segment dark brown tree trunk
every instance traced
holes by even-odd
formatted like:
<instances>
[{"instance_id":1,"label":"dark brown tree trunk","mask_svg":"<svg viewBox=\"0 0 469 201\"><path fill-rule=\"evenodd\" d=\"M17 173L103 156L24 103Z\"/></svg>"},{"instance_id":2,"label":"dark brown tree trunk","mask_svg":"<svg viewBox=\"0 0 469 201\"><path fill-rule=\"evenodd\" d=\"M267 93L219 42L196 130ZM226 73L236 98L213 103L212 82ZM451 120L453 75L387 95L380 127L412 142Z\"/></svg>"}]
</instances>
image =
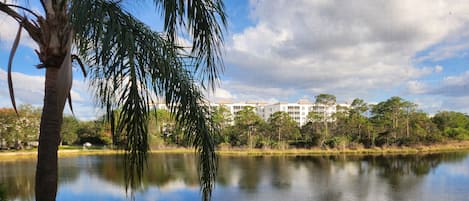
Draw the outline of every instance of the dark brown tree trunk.
<instances>
[{"instance_id":1,"label":"dark brown tree trunk","mask_svg":"<svg viewBox=\"0 0 469 201\"><path fill-rule=\"evenodd\" d=\"M326 137L330 136L329 135L328 124L327 120L328 121L327 117L326 112L322 113L325 114L323 116L324 120L325 132Z\"/></svg>"},{"instance_id":2,"label":"dark brown tree trunk","mask_svg":"<svg viewBox=\"0 0 469 201\"><path fill-rule=\"evenodd\" d=\"M278 131L278 142L280 145L281 139L281 133L280 130L281 132L280 128L281 129L279 124Z\"/></svg>"},{"instance_id":3,"label":"dark brown tree trunk","mask_svg":"<svg viewBox=\"0 0 469 201\"><path fill-rule=\"evenodd\" d=\"M359 122L358 127L358 138L361 139L361 125Z\"/></svg>"},{"instance_id":4,"label":"dark brown tree trunk","mask_svg":"<svg viewBox=\"0 0 469 201\"><path fill-rule=\"evenodd\" d=\"M409 124L409 118L407 118L406 121L406 137L409 137L410 133Z\"/></svg>"},{"instance_id":5,"label":"dark brown tree trunk","mask_svg":"<svg viewBox=\"0 0 469 201\"><path fill-rule=\"evenodd\" d=\"M36 186L35 184L36 201L55 201L57 192L58 178L58 147L60 140L60 130L62 119L62 112L60 109L57 96L57 81L59 68L49 67L46 71L45 88L44 105L41 118L40 129L38 153L38 157L36 171Z\"/></svg>"},{"instance_id":6,"label":"dark brown tree trunk","mask_svg":"<svg viewBox=\"0 0 469 201\"><path fill-rule=\"evenodd\" d=\"M248 126L248 143L249 149L252 149L252 139L251 136L252 138L251 133L251 128L252 127Z\"/></svg>"}]
</instances>

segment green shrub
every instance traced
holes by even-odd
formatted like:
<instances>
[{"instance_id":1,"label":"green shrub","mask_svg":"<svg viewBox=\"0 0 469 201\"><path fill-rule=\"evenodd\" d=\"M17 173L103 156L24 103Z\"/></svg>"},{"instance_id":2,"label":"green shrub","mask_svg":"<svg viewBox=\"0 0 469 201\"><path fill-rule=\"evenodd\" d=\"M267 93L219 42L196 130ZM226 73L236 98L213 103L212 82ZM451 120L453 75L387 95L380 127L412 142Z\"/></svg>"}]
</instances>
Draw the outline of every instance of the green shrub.
<instances>
[{"instance_id":1,"label":"green shrub","mask_svg":"<svg viewBox=\"0 0 469 201\"><path fill-rule=\"evenodd\" d=\"M431 143L442 142L444 138L443 137L441 134L434 134L430 135L426 135L424 138L424 141L428 143Z\"/></svg>"},{"instance_id":2,"label":"green shrub","mask_svg":"<svg viewBox=\"0 0 469 201\"><path fill-rule=\"evenodd\" d=\"M218 145L218 149L223 150L228 150L232 148L230 147L232 147L230 143L221 143L219 144Z\"/></svg>"},{"instance_id":3,"label":"green shrub","mask_svg":"<svg viewBox=\"0 0 469 201\"><path fill-rule=\"evenodd\" d=\"M446 128L444 131L445 136L458 140L465 140L469 139L469 131L464 128L460 127L456 127L458 128Z\"/></svg>"},{"instance_id":4,"label":"green shrub","mask_svg":"<svg viewBox=\"0 0 469 201\"><path fill-rule=\"evenodd\" d=\"M7 195L6 188L4 184L0 183L0 201L7 201Z\"/></svg>"},{"instance_id":5,"label":"green shrub","mask_svg":"<svg viewBox=\"0 0 469 201\"><path fill-rule=\"evenodd\" d=\"M335 137L331 137L325 140L324 144L328 147L331 148L336 148L343 149L347 147L348 147L350 141L348 137L344 136L333 136Z\"/></svg>"}]
</instances>

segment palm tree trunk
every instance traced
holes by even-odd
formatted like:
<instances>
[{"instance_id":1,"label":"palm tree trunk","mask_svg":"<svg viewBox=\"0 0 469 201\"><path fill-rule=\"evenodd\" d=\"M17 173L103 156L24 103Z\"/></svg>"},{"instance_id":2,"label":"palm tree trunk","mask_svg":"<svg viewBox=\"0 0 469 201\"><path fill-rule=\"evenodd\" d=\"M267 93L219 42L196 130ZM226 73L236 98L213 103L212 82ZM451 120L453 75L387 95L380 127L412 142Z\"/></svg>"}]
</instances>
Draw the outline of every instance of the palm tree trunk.
<instances>
[{"instance_id":1,"label":"palm tree trunk","mask_svg":"<svg viewBox=\"0 0 469 201\"><path fill-rule=\"evenodd\" d=\"M62 112L59 107L57 95L57 81L59 68L49 67L46 71L45 90L44 105L41 119L38 152L38 157L36 171L36 183L35 187L36 197L36 201L55 201L57 191L58 179L58 155L57 153L60 140L60 130L62 119Z\"/></svg>"},{"instance_id":2,"label":"palm tree trunk","mask_svg":"<svg viewBox=\"0 0 469 201\"><path fill-rule=\"evenodd\" d=\"M36 183L35 187L36 197L36 201L55 201L57 192L58 182L58 148L60 141L60 132L64 105L66 100L69 96L72 82L71 57L72 32L68 22L68 15L66 11L67 1L63 1L43 0L42 3L46 12L46 19L39 21L42 36L41 41L37 41L40 49L38 54L43 66L46 70L44 102L40 126L38 153L38 157L36 169Z\"/></svg>"}]
</instances>

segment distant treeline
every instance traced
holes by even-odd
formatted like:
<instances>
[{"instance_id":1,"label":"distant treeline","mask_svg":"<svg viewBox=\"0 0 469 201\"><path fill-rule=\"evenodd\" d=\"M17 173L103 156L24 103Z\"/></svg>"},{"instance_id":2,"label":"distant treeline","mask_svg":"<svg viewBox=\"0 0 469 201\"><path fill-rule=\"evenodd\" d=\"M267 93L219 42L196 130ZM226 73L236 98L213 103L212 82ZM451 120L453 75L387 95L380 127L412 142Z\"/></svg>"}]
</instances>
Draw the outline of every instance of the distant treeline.
<instances>
[{"instance_id":1,"label":"distant treeline","mask_svg":"<svg viewBox=\"0 0 469 201\"><path fill-rule=\"evenodd\" d=\"M460 112L446 111L440 111L432 117L417 108L416 104L398 97L393 97L374 105L368 104L362 99L355 99L349 108L337 108L337 112L330 117L324 113L312 112L308 113L308 123L300 127L286 112L276 112L266 121L256 114L254 107L246 107L232 117L227 108L218 106L212 113L214 123L220 129L220 134L215 137L216 144L223 148L235 147L254 148L309 148L313 147L332 148L350 148L384 146L406 146L422 144L427 145L448 141L469 139L469 116ZM165 143L169 144L186 145L183 139L181 130L169 116L169 112L161 110L158 114L168 117L159 119L156 124L160 131L159 135L163 137ZM328 97L335 102L335 95L323 94L318 97Z\"/></svg>"},{"instance_id":2,"label":"distant treeline","mask_svg":"<svg viewBox=\"0 0 469 201\"><path fill-rule=\"evenodd\" d=\"M214 124L219 130L219 135L215 136L215 142L219 148L241 147L246 148L309 148L313 147L332 148L351 148L383 146L406 146L423 144L428 145L435 143L458 140L469 140L469 116L460 112L446 111L441 111L431 117L426 113L418 109L416 104L398 97L392 97L387 100L373 105L367 104L363 99L355 99L349 108L337 108L337 112L333 116L328 116L324 113L312 112L308 113L308 122L301 127L285 112L276 112L266 121L256 114L254 107L246 107L233 116L225 106L217 107L212 112ZM167 145L188 146L188 142L183 136L182 130L172 118L168 111L157 110L157 119L152 120L149 128L153 141L153 145ZM323 94L317 97L330 97L328 102L335 102L335 95Z\"/></svg>"},{"instance_id":3,"label":"distant treeline","mask_svg":"<svg viewBox=\"0 0 469 201\"><path fill-rule=\"evenodd\" d=\"M39 135L39 128L41 112L41 108L36 108L29 105L23 105L18 108L18 116L12 108L0 108L0 149L27 149L36 147ZM110 144L111 140L110 135L106 133L106 126L102 120L86 121L80 121L71 116L65 116L63 122L61 136L61 144L70 145L80 145L85 142L90 142L94 144L103 145Z\"/></svg>"},{"instance_id":4,"label":"distant treeline","mask_svg":"<svg viewBox=\"0 0 469 201\"><path fill-rule=\"evenodd\" d=\"M426 113L418 109L416 104L398 97L392 97L387 100L370 106L361 99L355 99L349 108L338 108L336 113L331 116L311 111L308 115L308 122L301 127L285 112L276 112L266 121L256 114L254 107L247 107L232 116L226 107L217 107L212 112L214 127L219 130L219 134L214 137L216 145L221 148L239 147L248 148L309 148L313 147L332 148L349 148L394 146L427 145L435 143L458 140L469 140L469 116L460 112L446 111L440 111L431 117ZM22 106L19 110L19 118L12 109L0 109L0 147L21 149L30 146L32 142L37 141L40 115L39 109L28 106ZM117 134L111 136L111 128L109 124L104 123L103 118L92 121L80 121L68 115L63 121L62 130L62 143L70 145L80 145L85 142L103 145L119 145L125 143L125 139ZM151 116L148 126L152 148L167 146L189 146L189 142L183 135L183 131L173 119L167 110L157 110L154 116Z\"/></svg>"}]
</instances>

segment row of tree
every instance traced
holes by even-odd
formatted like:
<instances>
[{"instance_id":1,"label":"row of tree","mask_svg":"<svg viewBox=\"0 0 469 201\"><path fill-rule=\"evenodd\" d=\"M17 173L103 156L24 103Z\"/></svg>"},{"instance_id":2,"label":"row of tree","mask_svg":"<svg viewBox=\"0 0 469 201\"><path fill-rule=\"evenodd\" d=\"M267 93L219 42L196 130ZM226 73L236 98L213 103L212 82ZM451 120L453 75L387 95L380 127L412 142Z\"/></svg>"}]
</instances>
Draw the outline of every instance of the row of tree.
<instances>
[{"instance_id":1,"label":"row of tree","mask_svg":"<svg viewBox=\"0 0 469 201\"><path fill-rule=\"evenodd\" d=\"M274 112L266 122L256 113L254 107L246 107L233 116L226 107L221 106L213 109L211 113L216 127L220 132L215 137L216 144L222 148L236 147L253 148L282 148L293 147L308 148L313 147L346 148L385 146L396 146L422 144L429 144L451 140L469 140L469 116L462 113L450 111L441 111L432 116L419 110L416 104L398 97L393 97L374 105L368 104L362 99L355 99L348 108L337 108L337 112L330 117L323 112L309 112L307 123L300 127L287 112ZM19 116L11 109L0 109L0 147L20 149L33 146L37 142L39 125L40 109L26 105L19 108ZM71 116L66 116L63 121L61 136L61 143L68 145L80 145L87 142L97 145L122 145L126 143L125 134L111 134L111 125L103 121L104 117L93 121L80 121ZM189 140L184 136L184 129L178 125L168 110L156 110L150 119L148 130L151 147L156 148L164 146L190 146ZM326 100L331 104L335 106L335 96L327 94L322 94L317 97L316 103Z\"/></svg>"},{"instance_id":2,"label":"row of tree","mask_svg":"<svg viewBox=\"0 0 469 201\"><path fill-rule=\"evenodd\" d=\"M313 111L308 114L308 120L306 124L300 127L296 121L286 112L274 112L266 122L257 114L254 107L246 107L233 116L227 108L222 106L212 109L213 121L220 132L215 138L216 144L221 148L237 147L252 148L284 148L291 147L308 148L312 147L333 148L348 148L384 146L405 146L421 144L430 144L454 140L469 140L469 116L460 112L446 111L441 111L432 116L418 109L416 104L398 97L393 97L377 104L368 104L363 100L358 98L354 100L348 108L338 105L334 114L327 114L325 110ZM169 112L164 110L157 110L155 124L150 125L149 130L155 145L170 145L185 146L189 145L182 135L182 130L172 118ZM336 104L334 95L326 94L321 94L316 97L316 102L329 107Z\"/></svg>"},{"instance_id":3,"label":"row of tree","mask_svg":"<svg viewBox=\"0 0 469 201\"><path fill-rule=\"evenodd\" d=\"M41 112L41 108L36 108L29 105L21 105L18 110L18 115L12 108L0 108L0 149L24 149L36 147L37 145L39 134L39 125ZM80 145L86 142L89 142L96 145L106 145L111 143L110 133L105 131L106 125L103 120L85 121L81 121L72 116L66 116L63 120L61 135L61 144L66 145Z\"/></svg>"},{"instance_id":4,"label":"row of tree","mask_svg":"<svg viewBox=\"0 0 469 201\"><path fill-rule=\"evenodd\" d=\"M39 131L40 114L40 110L29 105L21 105L18 110L18 114L16 114L14 110L9 108L0 108L0 149L7 149L11 148L20 149L35 145L31 142L37 142Z\"/></svg>"},{"instance_id":5,"label":"row of tree","mask_svg":"<svg viewBox=\"0 0 469 201\"><path fill-rule=\"evenodd\" d=\"M328 117L324 111L318 112L309 112L308 117L308 123L300 127L286 112L275 112L266 122L256 114L254 108L246 107L235 115L233 125L229 123L231 118L227 109L222 107L215 110L214 115L221 129L221 133L217 140L219 144L230 146L242 146L252 148L283 148L288 146L299 147L311 147L315 146L336 148L337 147L352 147L396 146L420 144L428 144L450 140L469 140L469 116L463 113L448 111L441 111L431 117L426 113L418 109L416 104L398 97L392 97L387 100L374 105L368 104L362 99L355 99L349 107L337 106L337 112ZM335 104L335 96L323 93L320 98L328 97L328 102Z\"/></svg>"}]
</instances>

